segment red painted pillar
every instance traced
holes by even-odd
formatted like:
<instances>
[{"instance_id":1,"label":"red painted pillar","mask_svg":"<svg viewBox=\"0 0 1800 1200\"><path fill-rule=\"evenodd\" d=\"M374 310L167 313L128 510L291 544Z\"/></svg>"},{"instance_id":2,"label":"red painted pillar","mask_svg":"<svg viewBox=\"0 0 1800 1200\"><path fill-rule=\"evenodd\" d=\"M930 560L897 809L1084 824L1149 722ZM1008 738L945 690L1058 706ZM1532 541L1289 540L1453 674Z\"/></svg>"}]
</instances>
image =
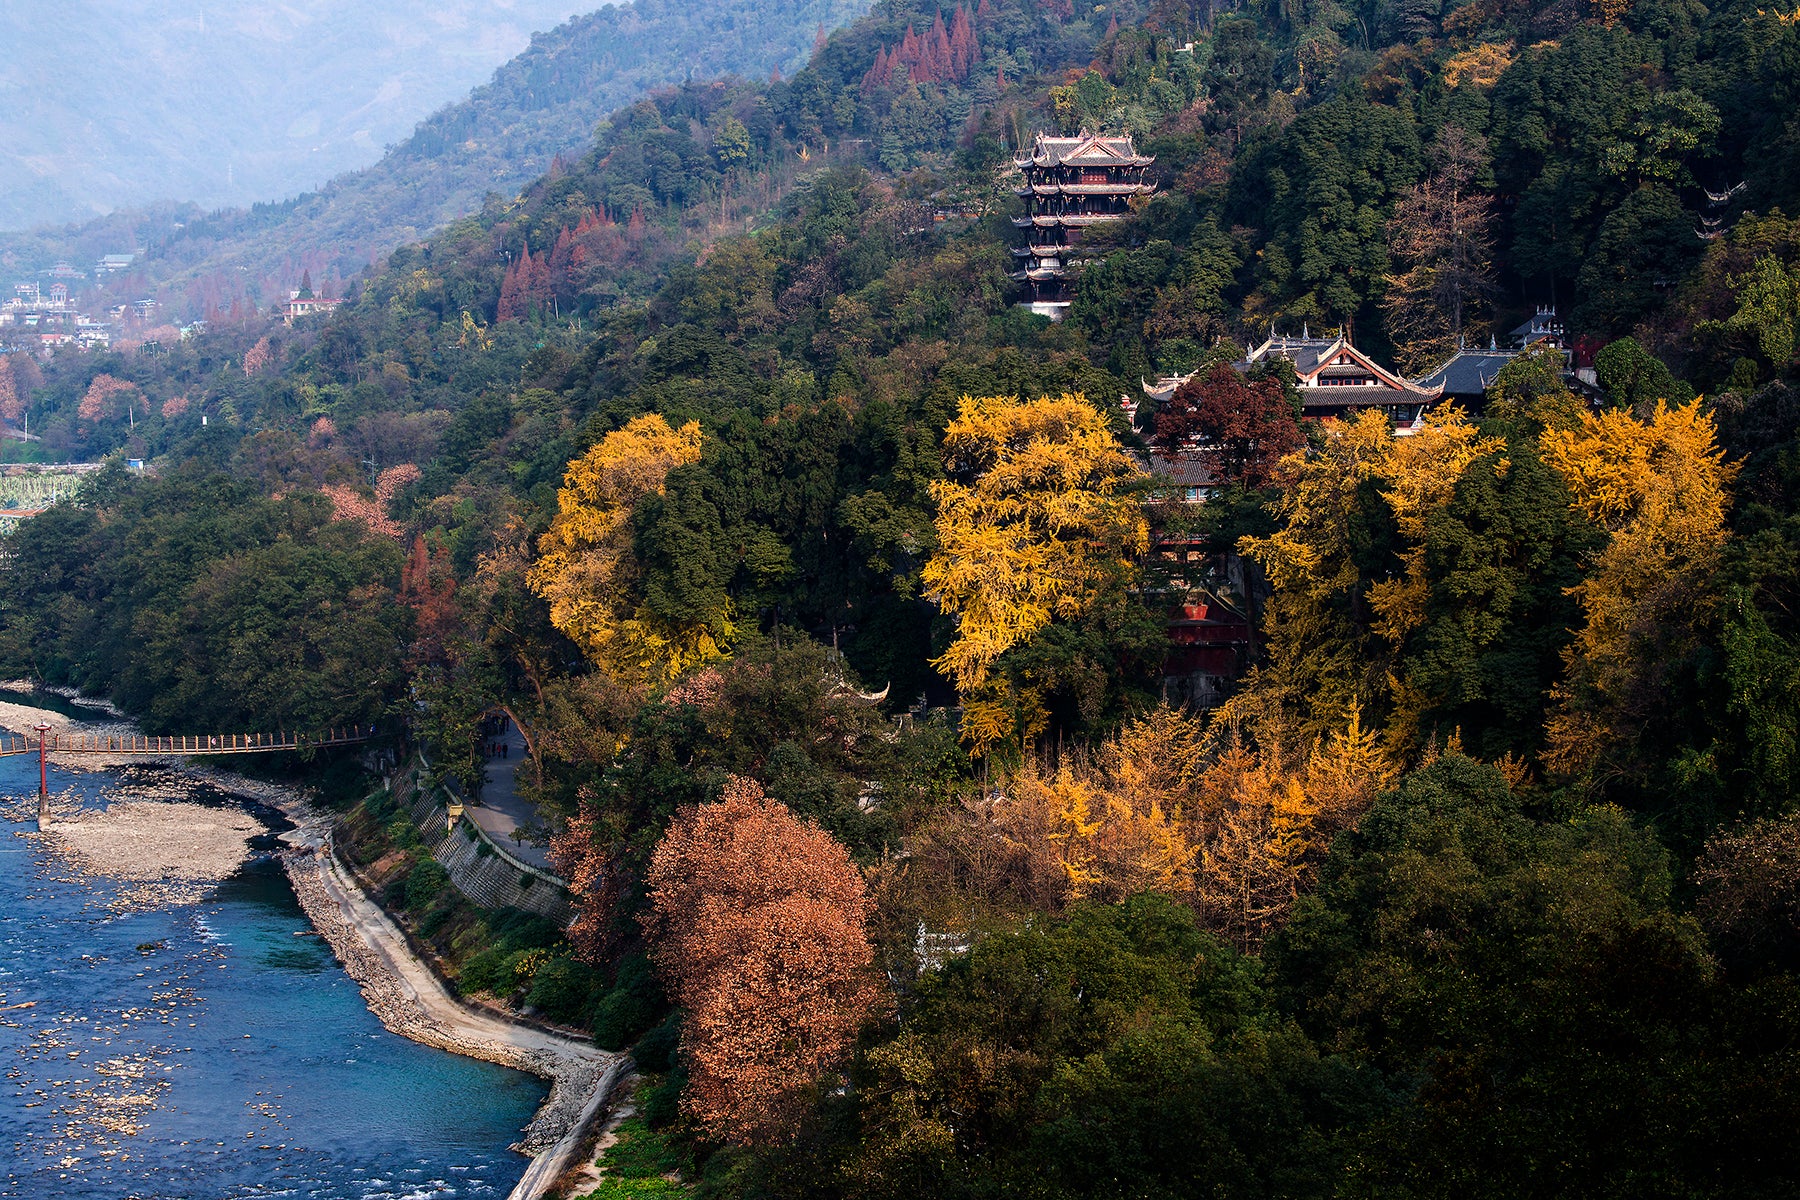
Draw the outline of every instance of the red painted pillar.
<instances>
[{"instance_id":1,"label":"red painted pillar","mask_svg":"<svg viewBox=\"0 0 1800 1200\"><path fill-rule=\"evenodd\" d=\"M48 813L47 766L47 734L51 727L46 724L41 724L35 727L40 736L39 745L40 768L39 819L40 829Z\"/></svg>"}]
</instances>

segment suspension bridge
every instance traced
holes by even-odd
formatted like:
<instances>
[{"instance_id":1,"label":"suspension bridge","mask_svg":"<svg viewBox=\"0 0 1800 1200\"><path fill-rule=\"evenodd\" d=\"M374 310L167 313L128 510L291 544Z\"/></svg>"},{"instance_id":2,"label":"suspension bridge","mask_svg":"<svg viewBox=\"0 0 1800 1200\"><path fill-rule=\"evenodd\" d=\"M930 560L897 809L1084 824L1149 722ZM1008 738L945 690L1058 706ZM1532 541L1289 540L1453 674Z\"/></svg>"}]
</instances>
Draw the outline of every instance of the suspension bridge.
<instances>
[{"instance_id":1,"label":"suspension bridge","mask_svg":"<svg viewBox=\"0 0 1800 1200\"><path fill-rule=\"evenodd\" d=\"M353 726L329 729L319 733L256 732L158 736L74 733L54 733L48 724L35 726L36 737L9 733L0 734L0 757L36 754L40 760L39 825L48 814L47 762L49 754L82 755L202 756L315 750L366 743L376 736L376 727Z\"/></svg>"}]
</instances>

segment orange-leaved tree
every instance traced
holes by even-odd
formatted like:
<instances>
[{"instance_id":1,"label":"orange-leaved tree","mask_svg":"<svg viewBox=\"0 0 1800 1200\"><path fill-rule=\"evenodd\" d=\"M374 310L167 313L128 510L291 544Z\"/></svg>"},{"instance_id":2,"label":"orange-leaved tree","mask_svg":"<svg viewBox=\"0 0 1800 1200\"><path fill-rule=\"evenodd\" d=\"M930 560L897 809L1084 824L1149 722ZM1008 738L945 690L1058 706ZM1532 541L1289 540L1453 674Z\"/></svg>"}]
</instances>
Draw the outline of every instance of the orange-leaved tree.
<instances>
[{"instance_id":1,"label":"orange-leaved tree","mask_svg":"<svg viewBox=\"0 0 1800 1200\"><path fill-rule=\"evenodd\" d=\"M1042 727L1043 717L1027 697L1015 696L991 672L1005 652L1030 640L1054 620L1080 618L1106 591L1131 575L1134 559L1147 549L1148 526L1133 488L1143 475L1112 434L1106 418L1079 394L1024 401L1004 396L963 397L957 417L948 425L944 445L946 478L933 484L937 549L923 570L924 594L957 619L957 636L935 665L952 677L965 701L965 730L979 753L1012 732L1026 738Z\"/></svg>"},{"instance_id":2,"label":"orange-leaved tree","mask_svg":"<svg viewBox=\"0 0 1800 1200\"><path fill-rule=\"evenodd\" d=\"M1092 755L1071 754L1054 770L1027 759L994 793L937 823L914 840L920 864L951 884L973 890L976 907L992 904L1059 912L1080 899L1115 901L1154 890L1192 903L1205 925L1246 949L1254 949L1287 918L1297 897L1309 886L1336 833L1352 827L1399 774L1395 762L1354 708L1345 721L1311 743L1295 735L1278 711L1209 727L1197 716L1162 706L1128 723Z\"/></svg>"},{"instance_id":3,"label":"orange-leaved tree","mask_svg":"<svg viewBox=\"0 0 1800 1200\"><path fill-rule=\"evenodd\" d=\"M887 1005L868 937L865 883L843 846L816 825L799 819L751 780L732 776L719 800L678 813L654 854L646 879L653 907L644 919L657 968L686 1016L681 1040L690 1078L683 1100L696 1120L714 1136L748 1144L772 1144L790 1135L810 1105L822 1077L846 1061L858 1028Z\"/></svg>"},{"instance_id":4,"label":"orange-leaved tree","mask_svg":"<svg viewBox=\"0 0 1800 1200\"><path fill-rule=\"evenodd\" d=\"M94 377L77 407L77 416L83 422L98 423L106 414L108 408L117 408L111 403L114 396L124 396L126 400L127 416L134 415L135 407L143 395L135 383L103 373Z\"/></svg>"},{"instance_id":5,"label":"orange-leaved tree","mask_svg":"<svg viewBox=\"0 0 1800 1200\"><path fill-rule=\"evenodd\" d=\"M1725 543L1730 484L1736 472L1717 445L1714 419L1695 402L1673 408L1659 402L1646 420L1620 410L1583 415L1575 429L1548 429L1539 437L1545 459L1567 482L1575 509L1612 535L1576 591L1586 622L1564 654L1568 676L1553 689L1545 763L1553 770L1573 777L1625 761L1632 741L1656 707L1666 702L1666 669L1680 660L1685 644L1709 613L1712 601L1708 580Z\"/></svg>"},{"instance_id":6,"label":"orange-leaved tree","mask_svg":"<svg viewBox=\"0 0 1800 1200\"><path fill-rule=\"evenodd\" d=\"M1396 763L1353 707L1346 723L1308 744L1293 735L1280 711L1269 709L1250 721L1215 725L1223 743L1198 781L1188 826L1198 853L1193 901L1203 923L1245 950L1255 950L1288 916L1298 896L1310 885L1335 835L1353 826L1399 774Z\"/></svg>"},{"instance_id":7,"label":"orange-leaved tree","mask_svg":"<svg viewBox=\"0 0 1800 1200\"><path fill-rule=\"evenodd\" d=\"M558 514L539 542L540 558L527 575L530 586L549 603L551 621L614 679L627 684L673 679L698 662L725 653L712 624L685 629L671 627L643 608L639 594L640 566L633 551L631 512L646 495L661 493L670 470L700 461L702 434L696 421L674 430L660 414L648 414L634 419L569 464L558 497ZM729 631L728 619L715 624Z\"/></svg>"}]
</instances>

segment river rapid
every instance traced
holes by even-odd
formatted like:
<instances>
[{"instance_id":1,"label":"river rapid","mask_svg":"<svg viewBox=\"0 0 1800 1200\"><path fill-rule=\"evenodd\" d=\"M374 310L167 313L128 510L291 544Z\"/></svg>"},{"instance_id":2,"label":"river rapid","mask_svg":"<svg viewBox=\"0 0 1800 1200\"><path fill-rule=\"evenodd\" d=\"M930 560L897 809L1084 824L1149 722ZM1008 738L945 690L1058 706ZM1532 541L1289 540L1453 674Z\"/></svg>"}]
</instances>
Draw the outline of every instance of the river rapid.
<instances>
[{"instance_id":1,"label":"river rapid","mask_svg":"<svg viewBox=\"0 0 1800 1200\"><path fill-rule=\"evenodd\" d=\"M196 899L177 888L159 900L135 900L134 884L83 872L34 834L35 757L0 760L0 903L0 1197L146 1200L291 1196L355 1200L504 1197L526 1169L526 1159L508 1150L546 1095L546 1084L531 1075L416 1044L384 1030L302 912L272 850L284 820L270 809L254 810L269 830L246 865ZM64 804L96 809L129 792L191 790L177 775L151 767L67 772L52 766L51 787ZM233 802L200 784L186 800L223 805Z\"/></svg>"}]
</instances>

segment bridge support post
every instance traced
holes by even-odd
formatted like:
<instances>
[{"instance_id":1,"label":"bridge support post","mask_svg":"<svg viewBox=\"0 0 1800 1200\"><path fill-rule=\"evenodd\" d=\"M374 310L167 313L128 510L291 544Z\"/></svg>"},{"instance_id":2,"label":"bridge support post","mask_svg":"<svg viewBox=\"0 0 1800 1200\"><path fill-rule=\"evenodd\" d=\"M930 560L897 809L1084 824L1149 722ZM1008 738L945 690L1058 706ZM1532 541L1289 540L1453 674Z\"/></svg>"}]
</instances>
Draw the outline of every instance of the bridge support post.
<instances>
[{"instance_id":1,"label":"bridge support post","mask_svg":"<svg viewBox=\"0 0 1800 1200\"><path fill-rule=\"evenodd\" d=\"M37 821L39 832L43 831L48 822L49 812L47 781L47 735L51 727L45 723L35 727L39 735L40 781Z\"/></svg>"}]
</instances>

